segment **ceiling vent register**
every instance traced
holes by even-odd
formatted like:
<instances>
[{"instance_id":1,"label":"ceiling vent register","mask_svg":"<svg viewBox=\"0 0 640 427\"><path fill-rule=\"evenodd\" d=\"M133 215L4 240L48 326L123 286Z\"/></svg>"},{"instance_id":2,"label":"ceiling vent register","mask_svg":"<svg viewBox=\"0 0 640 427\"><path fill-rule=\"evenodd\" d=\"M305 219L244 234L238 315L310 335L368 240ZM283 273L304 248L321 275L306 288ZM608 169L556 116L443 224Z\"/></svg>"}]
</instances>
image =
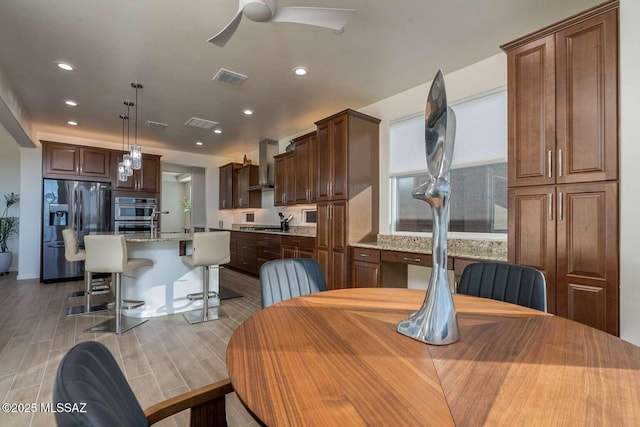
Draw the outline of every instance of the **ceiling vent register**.
<instances>
[{"instance_id":1,"label":"ceiling vent register","mask_svg":"<svg viewBox=\"0 0 640 427\"><path fill-rule=\"evenodd\" d=\"M163 129L167 128L168 124L152 121L151 121L150 120L145 122L145 127L153 128L158 129Z\"/></svg>"},{"instance_id":2,"label":"ceiling vent register","mask_svg":"<svg viewBox=\"0 0 640 427\"><path fill-rule=\"evenodd\" d=\"M248 77L248 76L232 71L222 68L221 68L213 78L214 81L216 81L233 86L240 86Z\"/></svg>"},{"instance_id":3,"label":"ceiling vent register","mask_svg":"<svg viewBox=\"0 0 640 427\"><path fill-rule=\"evenodd\" d=\"M218 126L218 122L208 120L194 117L193 117L186 121L185 124L187 126L194 127L207 130L212 130L216 127Z\"/></svg>"}]
</instances>

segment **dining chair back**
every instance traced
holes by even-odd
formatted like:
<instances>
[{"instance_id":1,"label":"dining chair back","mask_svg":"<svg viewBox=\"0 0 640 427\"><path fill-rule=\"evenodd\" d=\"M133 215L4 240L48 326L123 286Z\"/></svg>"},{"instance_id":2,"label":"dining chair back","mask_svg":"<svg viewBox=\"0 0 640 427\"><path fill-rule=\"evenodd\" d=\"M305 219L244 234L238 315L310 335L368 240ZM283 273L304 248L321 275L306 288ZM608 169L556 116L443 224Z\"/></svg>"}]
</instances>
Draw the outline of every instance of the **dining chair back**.
<instances>
[{"instance_id":1,"label":"dining chair back","mask_svg":"<svg viewBox=\"0 0 640 427\"><path fill-rule=\"evenodd\" d=\"M326 283L320 266L315 260L309 259L281 259L267 262L263 264L260 270L260 278L262 302L262 307L265 308L278 302L299 296L306 295L327 290Z\"/></svg>"},{"instance_id":2,"label":"dining chair back","mask_svg":"<svg viewBox=\"0 0 640 427\"><path fill-rule=\"evenodd\" d=\"M108 427L147 426L186 409L191 409L190 426L226 426L225 395L233 391L230 381L226 379L174 397L143 410L113 356L101 342L89 341L77 344L64 356L57 369L53 391L53 399L56 406L55 418L58 427L77 426Z\"/></svg>"},{"instance_id":3,"label":"dining chair back","mask_svg":"<svg viewBox=\"0 0 640 427\"><path fill-rule=\"evenodd\" d=\"M547 312L546 283L544 276L539 270L529 267L518 265L502 263L474 263L468 265L463 271L458 287L457 292L463 294L493 299L528 307Z\"/></svg>"}]
</instances>

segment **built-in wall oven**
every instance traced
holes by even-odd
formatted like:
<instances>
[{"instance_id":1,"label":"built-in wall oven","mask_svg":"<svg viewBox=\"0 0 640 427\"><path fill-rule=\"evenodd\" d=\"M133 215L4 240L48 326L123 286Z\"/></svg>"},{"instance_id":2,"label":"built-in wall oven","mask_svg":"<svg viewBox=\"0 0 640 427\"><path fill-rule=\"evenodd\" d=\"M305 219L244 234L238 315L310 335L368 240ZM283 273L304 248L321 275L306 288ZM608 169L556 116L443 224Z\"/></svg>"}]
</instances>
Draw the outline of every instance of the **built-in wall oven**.
<instances>
[{"instance_id":1,"label":"built-in wall oven","mask_svg":"<svg viewBox=\"0 0 640 427\"><path fill-rule=\"evenodd\" d=\"M122 234L144 234L152 232L154 217L157 211L157 198L115 197L115 211L114 232Z\"/></svg>"}]
</instances>

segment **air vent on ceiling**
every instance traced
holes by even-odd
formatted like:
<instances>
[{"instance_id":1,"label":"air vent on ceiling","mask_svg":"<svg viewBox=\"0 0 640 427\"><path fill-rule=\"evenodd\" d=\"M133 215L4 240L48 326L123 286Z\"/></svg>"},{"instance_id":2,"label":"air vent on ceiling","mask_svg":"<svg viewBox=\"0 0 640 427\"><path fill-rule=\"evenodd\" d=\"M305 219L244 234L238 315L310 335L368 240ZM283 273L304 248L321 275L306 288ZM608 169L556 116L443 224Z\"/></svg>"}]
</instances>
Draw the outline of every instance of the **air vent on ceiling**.
<instances>
[{"instance_id":1,"label":"air vent on ceiling","mask_svg":"<svg viewBox=\"0 0 640 427\"><path fill-rule=\"evenodd\" d=\"M161 129L165 129L168 125L167 124L153 121L146 121L145 126L151 128Z\"/></svg>"},{"instance_id":2,"label":"air vent on ceiling","mask_svg":"<svg viewBox=\"0 0 640 427\"><path fill-rule=\"evenodd\" d=\"M218 124L218 122L208 120L199 118L191 117L184 125L189 126L203 129L210 130L214 129Z\"/></svg>"},{"instance_id":3,"label":"air vent on ceiling","mask_svg":"<svg viewBox=\"0 0 640 427\"><path fill-rule=\"evenodd\" d=\"M235 86L240 86L248 77L245 75L222 68L221 68L213 78L213 80L230 85Z\"/></svg>"}]
</instances>

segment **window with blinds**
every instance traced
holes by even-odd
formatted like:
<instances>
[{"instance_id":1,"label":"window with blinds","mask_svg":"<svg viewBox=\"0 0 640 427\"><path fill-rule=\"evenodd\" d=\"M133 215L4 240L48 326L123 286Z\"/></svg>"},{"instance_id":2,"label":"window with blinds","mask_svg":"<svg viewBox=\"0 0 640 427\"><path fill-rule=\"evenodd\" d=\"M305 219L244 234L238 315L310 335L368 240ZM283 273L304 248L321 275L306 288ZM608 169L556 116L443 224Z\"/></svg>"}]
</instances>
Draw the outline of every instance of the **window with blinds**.
<instances>
[{"instance_id":1,"label":"window with blinds","mask_svg":"<svg viewBox=\"0 0 640 427\"><path fill-rule=\"evenodd\" d=\"M449 180L452 190L449 218L449 231L479 233L506 233L507 223L507 109L506 90L499 90L450 105L456 115L456 132L454 152ZM393 202L393 231L412 232L432 232L432 210L427 204L411 197L412 189L428 180L424 136L424 114L392 123L390 127L390 174Z\"/></svg>"}]
</instances>

